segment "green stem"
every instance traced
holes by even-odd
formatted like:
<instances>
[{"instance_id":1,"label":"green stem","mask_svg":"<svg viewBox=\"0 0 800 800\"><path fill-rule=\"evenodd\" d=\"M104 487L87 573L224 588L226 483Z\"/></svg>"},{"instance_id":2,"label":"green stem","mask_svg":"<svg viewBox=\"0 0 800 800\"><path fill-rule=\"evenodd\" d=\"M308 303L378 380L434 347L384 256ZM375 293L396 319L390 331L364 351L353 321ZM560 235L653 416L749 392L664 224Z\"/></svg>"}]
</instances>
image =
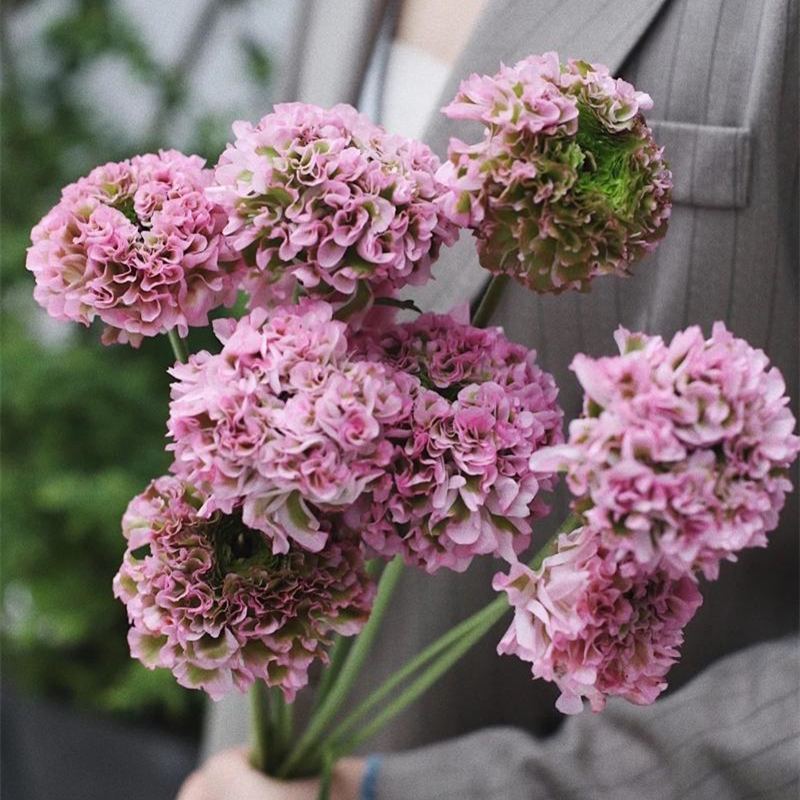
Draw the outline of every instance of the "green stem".
<instances>
[{"instance_id":1,"label":"green stem","mask_svg":"<svg viewBox=\"0 0 800 800\"><path fill-rule=\"evenodd\" d=\"M460 641L477 625L484 621L488 615L493 616L495 608L504 597L499 599L477 612L441 636L390 676L380 687L373 692L334 729L328 737L330 741L343 740L361 721L363 717L402 683L443 652Z\"/></svg>"},{"instance_id":2,"label":"green stem","mask_svg":"<svg viewBox=\"0 0 800 800\"><path fill-rule=\"evenodd\" d=\"M332 646L329 652L330 658L330 663L323 673L316 695L315 702L317 708L323 702L341 671L354 642L354 637L347 637L336 635ZM366 573L375 580L383 563L377 559L372 559L366 562Z\"/></svg>"},{"instance_id":3,"label":"green stem","mask_svg":"<svg viewBox=\"0 0 800 800\"><path fill-rule=\"evenodd\" d=\"M267 767L269 751L270 727L267 706L266 685L260 681L256 681L250 689L252 744L251 762L256 769L263 773Z\"/></svg>"},{"instance_id":4,"label":"green stem","mask_svg":"<svg viewBox=\"0 0 800 800\"><path fill-rule=\"evenodd\" d=\"M352 647L355 638L337 635L331 648L330 653L330 663L324 671L317 692L316 698L317 708L322 703L329 693L340 673Z\"/></svg>"},{"instance_id":5,"label":"green stem","mask_svg":"<svg viewBox=\"0 0 800 800\"><path fill-rule=\"evenodd\" d=\"M323 763L320 780L320 786L318 794L318 800L329 800L331 792L332 784L333 771L335 764L335 759L332 753L328 752L323 757Z\"/></svg>"},{"instance_id":6,"label":"green stem","mask_svg":"<svg viewBox=\"0 0 800 800\"><path fill-rule=\"evenodd\" d=\"M326 746L335 759L347 754L361 745L429 688L490 630L509 608L506 597L502 595L440 637L392 675L341 722L327 738ZM572 531L582 524L580 518L574 514L569 516L529 562L530 569L538 570L544 559L556 552L560 535ZM393 692L400 685L428 664L434 662L415 681L351 740L345 739L360 723L367 713Z\"/></svg>"},{"instance_id":7,"label":"green stem","mask_svg":"<svg viewBox=\"0 0 800 800\"><path fill-rule=\"evenodd\" d=\"M273 774L290 749L293 731L293 706L285 701L282 691L276 687L269 691L269 721L272 745L266 761L264 771L268 774Z\"/></svg>"},{"instance_id":8,"label":"green stem","mask_svg":"<svg viewBox=\"0 0 800 800\"><path fill-rule=\"evenodd\" d=\"M168 338L172 347L173 352L177 361L185 364L188 359L188 351L184 340L179 335L175 329L168 330Z\"/></svg>"},{"instance_id":9,"label":"green stem","mask_svg":"<svg viewBox=\"0 0 800 800\"><path fill-rule=\"evenodd\" d=\"M500 597L477 614L479 618L461 640L438 657L428 668L351 739L340 742L333 741L330 745L330 756L334 761L358 748L378 732L397 715L429 689L478 642L486 635L510 608L505 597Z\"/></svg>"},{"instance_id":10,"label":"green stem","mask_svg":"<svg viewBox=\"0 0 800 800\"><path fill-rule=\"evenodd\" d=\"M390 600L403 569L402 561L398 556L386 566L379 582L377 593L369 620L358 636L344 663L340 674L328 693L312 717L303 735L277 772L277 777L285 778L291 776L293 771L318 742L352 689L368 656L389 605Z\"/></svg>"},{"instance_id":11,"label":"green stem","mask_svg":"<svg viewBox=\"0 0 800 800\"><path fill-rule=\"evenodd\" d=\"M471 322L474 327L482 328L488 324L496 310L509 279L508 275L500 274L492 277L483 295Z\"/></svg>"},{"instance_id":12,"label":"green stem","mask_svg":"<svg viewBox=\"0 0 800 800\"><path fill-rule=\"evenodd\" d=\"M554 554L557 550L559 537L563 534L572 532L583 524L581 517L573 513L571 513L550 538L545 543L528 563L529 568L535 571L539 569L546 558Z\"/></svg>"}]
</instances>

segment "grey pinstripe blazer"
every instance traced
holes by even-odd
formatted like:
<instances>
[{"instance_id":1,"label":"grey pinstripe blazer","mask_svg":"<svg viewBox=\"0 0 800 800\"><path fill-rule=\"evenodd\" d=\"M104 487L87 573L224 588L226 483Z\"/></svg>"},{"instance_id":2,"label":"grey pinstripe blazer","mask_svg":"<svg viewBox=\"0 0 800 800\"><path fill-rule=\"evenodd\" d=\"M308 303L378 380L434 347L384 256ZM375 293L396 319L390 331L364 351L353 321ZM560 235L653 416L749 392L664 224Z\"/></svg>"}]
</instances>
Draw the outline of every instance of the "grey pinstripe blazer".
<instances>
[{"instance_id":1,"label":"grey pinstripe blazer","mask_svg":"<svg viewBox=\"0 0 800 800\"><path fill-rule=\"evenodd\" d=\"M789 800L798 796L800 721L800 687L797 682L798 642L795 637L750 648L720 661L680 691L648 708L637 708L614 700L601 715L585 714L569 720L556 736L538 742L520 731L497 728L382 760L378 773L376 800Z\"/></svg>"},{"instance_id":2,"label":"grey pinstripe blazer","mask_svg":"<svg viewBox=\"0 0 800 800\"><path fill-rule=\"evenodd\" d=\"M650 116L675 175L674 210L669 233L659 249L629 280L599 279L590 295L537 296L515 286L508 290L493 322L504 326L510 338L537 349L541 364L556 376L568 419L579 411L579 393L567 365L577 350L597 354L613 351L612 332L617 325L668 335L691 322L705 325L723 318L737 334L765 350L786 375L790 394L798 399L798 1L792 0L490 0L443 94L443 101L453 96L458 80L472 72L495 72L500 61L512 62L530 53L556 49L563 55L601 61L652 95L657 106ZM798 628L798 517L796 493L768 550L746 553L737 565L723 565L721 581L705 588L705 603L688 632L683 661L671 676L677 686L725 653ZM415 709L406 712L378 742L380 749L414 746L489 725L512 724L543 733L556 722L551 688L532 683L525 664L495 655L496 635L480 646ZM283 96L323 104L357 100L386 0L305 0L299 5L295 61L288 70ZM405 575L371 664L365 690L398 663L487 600L496 564L486 560L463 575ZM417 298L423 306L444 310L479 293L488 276L478 266L470 236L464 236L433 268L438 279ZM442 155L450 136L478 136L478 131L439 117L431 121L426 140ZM217 707L212 718L212 748L227 740L224 711ZM555 525L566 507L561 497L551 518ZM538 530L542 539L550 533L547 521Z\"/></svg>"}]
</instances>

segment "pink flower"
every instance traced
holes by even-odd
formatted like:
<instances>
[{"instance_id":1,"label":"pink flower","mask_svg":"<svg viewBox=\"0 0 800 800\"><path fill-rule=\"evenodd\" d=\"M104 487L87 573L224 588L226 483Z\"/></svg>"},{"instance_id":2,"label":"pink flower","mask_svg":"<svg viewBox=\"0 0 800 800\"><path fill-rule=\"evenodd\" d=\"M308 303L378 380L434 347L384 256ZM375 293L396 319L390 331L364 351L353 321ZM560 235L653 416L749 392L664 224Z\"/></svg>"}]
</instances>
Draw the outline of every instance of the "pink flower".
<instances>
[{"instance_id":1,"label":"pink flower","mask_svg":"<svg viewBox=\"0 0 800 800\"><path fill-rule=\"evenodd\" d=\"M635 262L654 249L666 231L670 211L671 175L641 113L653 107L650 97L624 81L612 78L605 66L572 60L562 67L555 52L527 58L491 77L474 75L462 82L456 98L442 111L451 118L477 120L485 125L483 141L470 145L454 138L449 144L448 159L436 175L449 189L440 200L442 209L454 223L474 230L481 265L497 274L509 274L529 288L542 292L559 292L569 289L587 290L593 277L605 274L627 275Z\"/></svg>"},{"instance_id":2,"label":"pink flower","mask_svg":"<svg viewBox=\"0 0 800 800\"><path fill-rule=\"evenodd\" d=\"M405 560L433 572L442 567L463 571L475 555L495 554L512 561L530 542L531 520L548 512L539 492L553 488L553 476L532 474L527 464L530 457L539 447L561 441L561 411L556 402L557 390L554 381L535 364L535 354L509 342L500 329L478 330L452 316L427 314L382 334L365 334L359 343L368 358L398 369L395 381L410 380L413 402L388 433L394 443L390 467L346 516L354 528L361 530L365 543L384 558L401 552Z\"/></svg>"},{"instance_id":3,"label":"pink flower","mask_svg":"<svg viewBox=\"0 0 800 800\"><path fill-rule=\"evenodd\" d=\"M628 557L619 559L617 553L603 544L604 536L587 527L559 536L555 551L546 557L536 571L522 564L513 564L508 575L498 574L493 583L495 590L505 591L514 610L514 620L498 646L498 653L515 655L532 664L532 676L556 683L561 692L556 707L566 715L581 712L583 697L589 700L593 712L603 710L608 696L618 696L637 704L651 704L666 687L665 675L679 657L678 649L683 641L683 630L703 601L693 576L674 577L666 570L650 571Z\"/></svg>"},{"instance_id":4,"label":"pink flower","mask_svg":"<svg viewBox=\"0 0 800 800\"><path fill-rule=\"evenodd\" d=\"M178 479L170 476L158 479L131 502L123 519L123 531L129 543L123 563L114 580L114 593L126 606L131 627L128 638L132 655L149 668L163 667L171 670L182 686L203 689L216 701L234 688L242 692L259 679L281 689L289 702L307 682L309 665L316 659L326 663L331 631L346 636L356 635L368 617L375 587L364 571L360 546L342 535L329 539L324 550L315 554L295 548L283 555L273 555L269 540L243 523L240 515L215 514L203 519L196 513L203 500Z\"/></svg>"},{"instance_id":5,"label":"pink flower","mask_svg":"<svg viewBox=\"0 0 800 800\"><path fill-rule=\"evenodd\" d=\"M329 536L321 522L320 511L335 511L351 504L385 472L393 451L385 433L409 412L411 396L397 389L390 370L380 364L349 359L345 324L334 320L329 304L307 300L299 305L270 311L257 310L237 323L232 320L219 321L214 327L224 347L218 355L202 352L170 370L174 378L168 426L175 458L172 470L207 496L198 514L207 517L219 511L229 515L240 509L245 525L263 532L271 539L276 553L288 552L291 540L308 550L320 551Z\"/></svg>"},{"instance_id":6,"label":"pink flower","mask_svg":"<svg viewBox=\"0 0 800 800\"><path fill-rule=\"evenodd\" d=\"M282 303L296 291L323 298L352 318L366 311L375 297L386 296L405 285L425 283L442 244L453 244L458 232L437 207L437 200L443 188L434 177L440 162L421 142L389 135L351 107L340 104L329 110L299 103L279 104L255 126L240 121L234 124L235 142L224 151L215 173L230 215L227 230L238 249L246 251L250 267L246 285L252 296L251 306L264 306Z\"/></svg>"},{"instance_id":7,"label":"pink flower","mask_svg":"<svg viewBox=\"0 0 800 800\"><path fill-rule=\"evenodd\" d=\"M571 365L586 393L583 416L570 425L569 444L539 451L530 461L533 470L566 469L568 485L576 498L575 505L591 525L607 532L607 545L632 556L653 568L664 566L679 574L700 568L708 579L716 579L721 559L733 560L741 549L766 545L766 534L776 527L786 492L792 487L787 472L800 450L782 376L761 351L734 337L722 323L716 323L708 341L697 326L678 333L668 345L661 339L619 329L616 336L621 356L594 359L578 354Z\"/></svg>"},{"instance_id":8,"label":"pink flower","mask_svg":"<svg viewBox=\"0 0 800 800\"><path fill-rule=\"evenodd\" d=\"M76 321L88 326L96 317L105 323L103 343L127 342L137 347L143 339L176 329L184 336L190 326L206 326L209 311L221 305L231 305L236 297L239 266L238 255L231 249L222 233L227 220L224 209L205 192L213 177L199 156L186 156L176 151L162 151L95 168L88 176L64 188L61 200L32 231L32 245L28 252L27 267L36 275L35 299L56 319Z\"/></svg>"}]
</instances>

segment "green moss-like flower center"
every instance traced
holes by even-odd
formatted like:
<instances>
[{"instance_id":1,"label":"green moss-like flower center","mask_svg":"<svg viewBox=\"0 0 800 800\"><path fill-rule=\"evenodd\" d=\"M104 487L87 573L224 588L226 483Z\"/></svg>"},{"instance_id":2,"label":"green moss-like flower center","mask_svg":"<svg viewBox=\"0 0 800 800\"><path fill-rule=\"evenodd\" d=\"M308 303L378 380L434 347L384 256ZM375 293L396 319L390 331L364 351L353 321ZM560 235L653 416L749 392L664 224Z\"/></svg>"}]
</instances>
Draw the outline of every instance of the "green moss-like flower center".
<instances>
[{"instance_id":1,"label":"green moss-like flower center","mask_svg":"<svg viewBox=\"0 0 800 800\"><path fill-rule=\"evenodd\" d=\"M589 199L593 196L603 200L605 204L616 216L625 220L631 220L635 215L640 197L637 187L641 179L641 169L637 169L633 156L642 145L642 141L635 131L608 132L592 110L583 103L578 103L579 123L576 140L584 155L584 161L579 172L575 190Z\"/></svg>"},{"instance_id":2,"label":"green moss-like flower center","mask_svg":"<svg viewBox=\"0 0 800 800\"><path fill-rule=\"evenodd\" d=\"M214 547L216 571L222 576L232 573L243 575L253 568L263 569L271 572L281 570L286 560L284 556L273 554L270 542L262 533L244 525L240 512L230 515L221 515L210 522L208 532Z\"/></svg>"}]
</instances>

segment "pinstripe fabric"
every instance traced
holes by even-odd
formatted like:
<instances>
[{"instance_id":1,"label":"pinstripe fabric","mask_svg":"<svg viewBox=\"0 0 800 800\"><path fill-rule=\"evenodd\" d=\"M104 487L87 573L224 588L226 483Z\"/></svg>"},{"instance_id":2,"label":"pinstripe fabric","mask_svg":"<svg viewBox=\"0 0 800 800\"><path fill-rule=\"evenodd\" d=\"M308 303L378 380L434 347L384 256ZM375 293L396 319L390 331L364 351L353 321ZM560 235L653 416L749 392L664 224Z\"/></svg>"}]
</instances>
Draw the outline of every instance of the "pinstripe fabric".
<instances>
[{"instance_id":1,"label":"pinstripe fabric","mask_svg":"<svg viewBox=\"0 0 800 800\"><path fill-rule=\"evenodd\" d=\"M491 3L483 26L455 69L448 96L458 78L472 71L493 71L498 63L554 47L563 54L606 60L654 98L656 106L651 115L663 137L676 177L675 205L669 233L657 252L629 280L600 279L589 295L536 296L519 287L511 286L494 319L513 339L537 349L541 363L556 375L568 419L579 413L580 395L568 365L577 350L597 355L613 351L612 331L618 324L668 336L690 322L709 327L715 319L725 319L735 332L766 350L786 375L791 396L798 401L798 304L797 199L792 189L797 171L797 36L797 2L790 0L678 0L637 10L656 17L631 53L615 39L635 13L625 4L501 2ZM798 513L795 493L768 550L746 553L737 565L724 565L720 582L704 587L705 601L688 632L683 661L672 673L672 685L679 685L720 656L758 640L798 629ZM422 710L412 712L384 743L434 740L450 732L507 721L540 732L553 723L550 689L530 683L524 666L493 654L493 642L486 642L449 676ZM487 598L489 581L497 565L476 562L465 576L408 576L402 588L394 635L383 643L393 660L398 643L423 642ZM466 236L436 264L437 283L416 294L422 307L445 309L481 288L486 280L475 259L471 238ZM476 135L466 124L440 120L432 124L427 140L442 154L450 137ZM567 510L563 491L552 516L539 529L544 538ZM581 34L570 29L567 19L585 19L593 11ZM409 609L434 609L437 614L409 620Z\"/></svg>"},{"instance_id":2,"label":"pinstripe fabric","mask_svg":"<svg viewBox=\"0 0 800 800\"><path fill-rule=\"evenodd\" d=\"M452 97L459 79L472 71L494 72L500 61L511 62L532 52L556 49L563 55L603 61L652 95L657 106L652 114L676 176L675 204L669 234L656 253L629 280L599 279L590 295L537 296L515 286L508 290L494 320L515 340L537 349L541 363L556 376L568 419L579 411L579 394L567 364L578 350L596 355L612 352L615 325L668 335L691 321L707 326L724 318L737 334L764 348L786 375L791 396L798 399L798 356L797 127L797 0L491 0L446 89L442 102ZM671 674L677 686L725 653L798 628L798 513L795 493L768 550L744 554L739 565L723 565L721 581L705 588L705 602L689 629L682 662ZM498 631L474 650L421 704L398 719L376 743L379 749L415 746L493 724L512 724L543 733L557 723L550 686L531 682L526 664L494 654ZM465 575L441 574L433 578L410 571L404 575L361 688L364 693L395 666L487 600L497 563L476 561ZM424 289L419 304L441 310L474 296L486 282L467 235L434 267L438 280ZM426 140L443 155L449 136L474 137L479 132L442 118L433 121ZM339 76L323 75L329 102L350 99L357 80L345 70ZM537 534L544 539L566 510L563 494ZM332 52L362 45L332 35L324 63L330 64ZM363 4L349 0L348 7L358 5L361 23L341 23L340 30L356 30L367 21ZM217 745L231 738L222 731L233 716L212 727ZM315 56L313 51L305 53L304 76ZM375 20L361 34L371 40Z\"/></svg>"},{"instance_id":3,"label":"pinstripe fabric","mask_svg":"<svg viewBox=\"0 0 800 800\"><path fill-rule=\"evenodd\" d=\"M297 0L292 51L276 88L276 94L279 99L289 101L299 100L324 106L328 106L341 102L356 104L360 95L368 65L387 9L395 0Z\"/></svg>"},{"instance_id":4,"label":"pinstripe fabric","mask_svg":"<svg viewBox=\"0 0 800 800\"><path fill-rule=\"evenodd\" d=\"M377 800L616 800L774 800L797 797L800 748L800 688L797 681L798 640L794 637L749 649L719 663L675 695L646 709L613 702L602 715L585 714L569 721L557 735L540 743L519 731L496 729L399 756L384 758L377 775Z\"/></svg>"}]
</instances>

